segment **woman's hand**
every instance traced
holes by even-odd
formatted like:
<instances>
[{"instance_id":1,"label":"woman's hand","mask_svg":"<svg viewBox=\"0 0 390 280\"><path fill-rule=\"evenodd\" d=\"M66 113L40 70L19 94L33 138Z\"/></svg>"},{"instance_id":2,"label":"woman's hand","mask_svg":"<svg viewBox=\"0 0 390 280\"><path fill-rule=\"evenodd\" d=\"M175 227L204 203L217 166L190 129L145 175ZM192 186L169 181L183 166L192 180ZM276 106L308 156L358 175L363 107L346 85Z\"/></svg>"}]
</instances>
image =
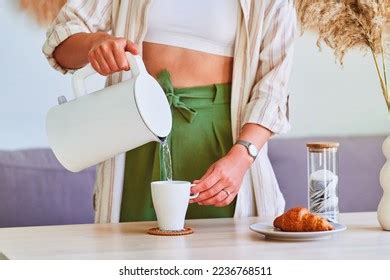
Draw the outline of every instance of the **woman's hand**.
<instances>
[{"instance_id":1,"label":"woman's hand","mask_svg":"<svg viewBox=\"0 0 390 280\"><path fill-rule=\"evenodd\" d=\"M88 59L92 66L96 71L102 75L106 76L120 71L125 71L129 70L129 66L125 52L129 52L135 55L138 53L135 44L129 41L124 38L115 37L105 33L96 33L95 38L93 41L92 46L88 54Z\"/></svg>"},{"instance_id":2,"label":"woman's hand","mask_svg":"<svg viewBox=\"0 0 390 280\"><path fill-rule=\"evenodd\" d=\"M197 203L200 205L213 205L218 207L222 207L230 204L238 193L244 176L253 161L253 158L249 156L245 147L241 145L234 145L228 154L210 166L210 167L202 178L193 182L196 185L192 187L191 192L200 194L197 198L190 201L192 203Z\"/></svg>"}]
</instances>

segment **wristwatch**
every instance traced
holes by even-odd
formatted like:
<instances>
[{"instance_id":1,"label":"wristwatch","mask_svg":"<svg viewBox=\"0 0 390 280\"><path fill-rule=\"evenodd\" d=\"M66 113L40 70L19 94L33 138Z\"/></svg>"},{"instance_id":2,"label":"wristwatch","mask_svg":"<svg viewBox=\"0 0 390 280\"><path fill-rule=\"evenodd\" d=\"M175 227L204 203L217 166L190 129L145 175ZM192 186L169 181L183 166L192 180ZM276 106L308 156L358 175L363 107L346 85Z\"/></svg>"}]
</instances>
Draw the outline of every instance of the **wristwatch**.
<instances>
[{"instance_id":1,"label":"wristwatch","mask_svg":"<svg viewBox=\"0 0 390 280\"><path fill-rule=\"evenodd\" d=\"M236 144L239 144L245 146L247 150L249 155L255 160L258 154L258 150L256 146L253 144L247 141L241 140L237 140Z\"/></svg>"}]
</instances>

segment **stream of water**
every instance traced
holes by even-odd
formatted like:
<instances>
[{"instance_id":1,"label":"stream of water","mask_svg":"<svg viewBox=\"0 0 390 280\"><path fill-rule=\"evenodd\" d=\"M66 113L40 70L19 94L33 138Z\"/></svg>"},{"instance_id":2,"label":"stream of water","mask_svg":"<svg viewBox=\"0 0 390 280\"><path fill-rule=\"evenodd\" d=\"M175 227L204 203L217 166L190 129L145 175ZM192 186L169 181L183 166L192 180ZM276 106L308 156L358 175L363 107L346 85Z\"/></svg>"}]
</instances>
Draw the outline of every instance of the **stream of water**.
<instances>
[{"instance_id":1,"label":"stream of water","mask_svg":"<svg viewBox=\"0 0 390 280\"><path fill-rule=\"evenodd\" d=\"M172 163L170 150L169 145L167 138L160 144L160 176L161 180L165 180L172 181Z\"/></svg>"}]
</instances>

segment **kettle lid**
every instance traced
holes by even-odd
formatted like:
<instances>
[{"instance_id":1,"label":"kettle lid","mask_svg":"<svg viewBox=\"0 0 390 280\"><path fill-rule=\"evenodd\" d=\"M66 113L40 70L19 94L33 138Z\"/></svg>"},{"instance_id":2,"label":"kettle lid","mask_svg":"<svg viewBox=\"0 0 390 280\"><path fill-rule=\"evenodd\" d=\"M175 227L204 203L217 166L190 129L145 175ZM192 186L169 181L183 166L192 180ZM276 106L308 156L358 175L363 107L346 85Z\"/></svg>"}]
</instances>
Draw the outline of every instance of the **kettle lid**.
<instances>
[{"instance_id":1,"label":"kettle lid","mask_svg":"<svg viewBox=\"0 0 390 280\"><path fill-rule=\"evenodd\" d=\"M165 94L159 83L151 76L148 74L144 73L136 78L134 88L134 94L137 107L140 114L145 124L150 130L154 134L158 137L167 137L171 131L172 125L172 115L169 103Z\"/></svg>"}]
</instances>

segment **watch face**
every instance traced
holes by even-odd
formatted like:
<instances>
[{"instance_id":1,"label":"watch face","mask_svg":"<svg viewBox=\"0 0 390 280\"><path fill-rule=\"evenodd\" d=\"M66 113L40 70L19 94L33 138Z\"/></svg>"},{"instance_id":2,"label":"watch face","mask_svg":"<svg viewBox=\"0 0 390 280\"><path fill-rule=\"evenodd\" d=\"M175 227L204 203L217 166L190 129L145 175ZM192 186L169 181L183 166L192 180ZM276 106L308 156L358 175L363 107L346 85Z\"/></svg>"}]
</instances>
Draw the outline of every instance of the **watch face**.
<instances>
[{"instance_id":1,"label":"watch face","mask_svg":"<svg viewBox=\"0 0 390 280\"><path fill-rule=\"evenodd\" d=\"M256 157L258 152L256 146L252 144L250 144L248 148L248 150L251 156Z\"/></svg>"}]
</instances>

